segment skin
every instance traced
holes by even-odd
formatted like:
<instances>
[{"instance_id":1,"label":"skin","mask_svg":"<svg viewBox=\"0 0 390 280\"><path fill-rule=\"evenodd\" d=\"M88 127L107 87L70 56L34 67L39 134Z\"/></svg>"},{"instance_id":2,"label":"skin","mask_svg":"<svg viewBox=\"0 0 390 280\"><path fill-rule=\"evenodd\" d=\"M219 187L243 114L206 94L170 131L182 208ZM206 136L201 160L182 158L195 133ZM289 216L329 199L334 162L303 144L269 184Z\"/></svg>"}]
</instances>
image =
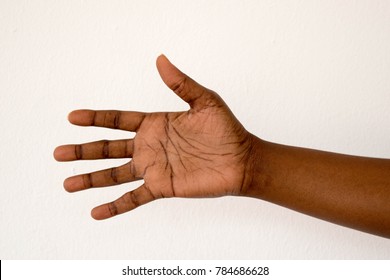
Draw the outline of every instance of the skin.
<instances>
[{"instance_id":1,"label":"skin","mask_svg":"<svg viewBox=\"0 0 390 280\"><path fill-rule=\"evenodd\" d=\"M200 85L176 68L164 55L157 58L157 68L164 83L184 101L189 104L190 110L183 112L145 113L140 112L77 110L69 113L69 121L73 124L83 126L95 126L136 132L135 138L110 141L105 140L83 144L58 146L53 153L57 161L87 160L113 158L130 158L129 163L122 166L67 178L64 182L64 186L67 191L72 192L93 188L111 186L143 179L142 184L136 189L125 194L116 200L99 206L92 210L92 217L99 220L109 218L132 210L137 207L160 198L179 197L216 197L230 195L253 197L271 202L335 223L389 238L390 234L390 160L351 156L276 144L265 141L248 132L235 117L218 94Z\"/></svg>"}]
</instances>

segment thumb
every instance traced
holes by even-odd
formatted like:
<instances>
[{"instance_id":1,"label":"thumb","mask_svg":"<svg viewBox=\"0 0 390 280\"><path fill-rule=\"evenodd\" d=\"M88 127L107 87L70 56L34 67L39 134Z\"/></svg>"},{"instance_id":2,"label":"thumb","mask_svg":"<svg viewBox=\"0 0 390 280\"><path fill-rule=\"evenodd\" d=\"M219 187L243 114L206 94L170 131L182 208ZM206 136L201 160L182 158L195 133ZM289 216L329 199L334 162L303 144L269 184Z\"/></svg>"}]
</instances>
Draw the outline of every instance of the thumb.
<instances>
[{"instance_id":1,"label":"thumb","mask_svg":"<svg viewBox=\"0 0 390 280\"><path fill-rule=\"evenodd\" d=\"M189 104L192 109L201 109L205 107L207 103L214 99L214 95L211 91L206 88L202 86L182 72L171 63L164 55L161 55L157 58L156 65L159 73L164 83L173 91L183 100Z\"/></svg>"}]
</instances>

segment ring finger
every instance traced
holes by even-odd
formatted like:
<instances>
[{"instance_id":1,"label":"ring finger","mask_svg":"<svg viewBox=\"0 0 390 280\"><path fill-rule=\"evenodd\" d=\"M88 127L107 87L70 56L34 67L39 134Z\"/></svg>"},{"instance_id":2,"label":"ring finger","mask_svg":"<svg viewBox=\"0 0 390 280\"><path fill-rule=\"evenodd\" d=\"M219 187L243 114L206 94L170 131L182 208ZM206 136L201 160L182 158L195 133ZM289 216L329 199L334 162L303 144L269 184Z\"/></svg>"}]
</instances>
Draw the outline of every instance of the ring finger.
<instances>
[{"instance_id":1,"label":"ring finger","mask_svg":"<svg viewBox=\"0 0 390 280\"><path fill-rule=\"evenodd\" d=\"M93 188L111 186L134 181L142 179L137 177L133 175L132 170L132 162L130 162L121 166L98 171L90 173L78 175L71 177L67 178L64 182L64 187L67 191L72 192Z\"/></svg>"}]
</instances>

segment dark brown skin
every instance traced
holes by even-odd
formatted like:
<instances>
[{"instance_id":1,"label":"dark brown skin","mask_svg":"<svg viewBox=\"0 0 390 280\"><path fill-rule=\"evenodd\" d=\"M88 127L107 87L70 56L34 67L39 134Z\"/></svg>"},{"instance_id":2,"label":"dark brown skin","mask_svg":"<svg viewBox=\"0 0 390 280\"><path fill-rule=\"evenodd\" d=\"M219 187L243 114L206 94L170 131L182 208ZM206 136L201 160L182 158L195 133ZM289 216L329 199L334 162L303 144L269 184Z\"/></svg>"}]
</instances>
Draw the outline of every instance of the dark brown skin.
<instances>
[{"instance_id":1,"label":"dark brown skin","mask_svg":"<svg viewBox=\"0 0 390 280\"><path fill-rule=\"evenodd\" d=\"M263 141L245 130L221 98L214 92L200 85L180 71L162 55L157 60L157 68L164 83L189 105L190 109L184 112L155 113L79 110L71 112L68 119L72 124L84 126L97 126L136 132L134 139L95 142L78 145L66 145L55 148L54 157L59 161L64 161L115 158L131 158L128 164L118 167L72 177L65 180L64 186L67 191L73 192L98 187L110 186L138 180L145 181L140 187L125 194L117 200L97 207L92 210L92 216L96 219L106 219L126 212L159 198L178 197L216 197L230 195L253 197L265 200L335 223L390 238L390 160L358 157L280 145Z\"/></svg>"}]
</instances>

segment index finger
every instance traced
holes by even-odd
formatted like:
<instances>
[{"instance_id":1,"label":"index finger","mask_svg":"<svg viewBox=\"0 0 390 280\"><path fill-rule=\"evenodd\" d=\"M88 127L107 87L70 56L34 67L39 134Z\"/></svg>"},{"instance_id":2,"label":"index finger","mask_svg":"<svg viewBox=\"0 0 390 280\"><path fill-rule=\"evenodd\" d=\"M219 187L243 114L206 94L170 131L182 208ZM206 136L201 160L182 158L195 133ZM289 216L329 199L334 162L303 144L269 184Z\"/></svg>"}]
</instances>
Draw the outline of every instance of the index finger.
<instances>
[{"instance_id":1,"label":"index finger","mask_svg":"<svg viewBox=\"0 0 390 280\"><path fill-rule=\"evenodd\" d=\"M68 115L68 119L72 124L82 126L92 126L109 128L114 129L118 129L136 132L140 126L146 115L146 113L129 111L107 110L88 110L85 109L81 110L77 110L73 111Z\"/></svg>"}]
</instances>

